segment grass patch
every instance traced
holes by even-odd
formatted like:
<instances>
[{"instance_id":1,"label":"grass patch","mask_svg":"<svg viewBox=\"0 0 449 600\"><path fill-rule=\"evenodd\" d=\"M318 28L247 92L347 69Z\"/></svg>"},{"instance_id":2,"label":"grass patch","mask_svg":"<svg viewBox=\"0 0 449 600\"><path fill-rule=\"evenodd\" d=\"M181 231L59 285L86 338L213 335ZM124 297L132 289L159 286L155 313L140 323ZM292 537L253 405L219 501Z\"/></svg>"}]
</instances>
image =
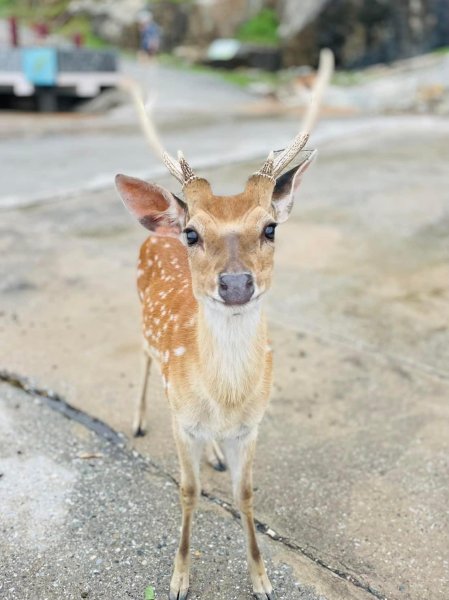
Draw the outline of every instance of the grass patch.
<instances>
[{"instance_id":1,"label":"grass patch","mask_svg":"<svg viewBox=\"0 0 449 600\"><path fill-rule=\"evenodd\" d=\"M102 49L108 47L108 45L105 41L93 34L90 22L87 16L78 15L68 20L64 25L54 30L54 33L70 38L71 38L76 34L81 34L85 47L96 49Z\"/></svg>"},{"instance_id":2,"label":"grass patch","mask_svg":"<svg viewBox=\"0 0 449 600\"><path fill-rule=\"evenodd\" d=\"M191 4L195 1L193 0L167 0L172 4ZM159 0L150 0L150 5L152 4L156 4L161 1Z\"/></svg>"},{"instance_id":3,"label":"grass patch","mask_svg":"<svg viewBox=\"0 0 449 600\"><path fill-rule=\"evenodd\" d=\"M436 55L444 55L449 53L449 46L444 46L433 51L432 53Z\"/></svg>"},{"instance_id":4,"label":"grass patch","mask_svg":"<svg viewBox=\"0 0 449 600\"><path fill-rule=\"evenodd\" d=\"M162 64L173 68L211 75L226 81L241 88L245 88L254 83L265 83L274 84L278 83L282 76L282 72L269 72L260 70L240 68L232 70L211 67L206 65L194 64L189 64L182 60L170 54L161 54L159 58Z\"/></svg>"},{"instance_id":5,"label":"grass patch","mask_svg":"<svg viewBox=\"0 0 449 600\"><path fill-rule=\"evenodd\" d=\"M251 19L242 24L239 29L236 36L241 41L251 43L273 46L277 46L279 42L278 30L279 26L279 20L276 12L271 9L263 9Z\"/></svg>"},{"instance_id":6,"label":"grass patch","mask_svg":"<svg viewBox=\"0 0 449 600\"><path fill-rule=\"evenodd\" d=\"M332 84L334 85L346 87L353 86L363 83L367 80L367 76L361 71L339 71L335 72L332 78Z\"/></svg>"},{"instance_id":7,"label":"grass patch","mask_svg":"<svg viewBox=\"0 0 449 600\"><path fill-rule=\"evenodd\" d=\"M70 0L56 0L52 2L38 3L31 3L27 0L0 0L0 14L2 17L15 16L19 19L27 23L42 21L46 22L50 25L53 20L66 12Z\"/></svg>"},{"instance_id":8,"label":"grass patch","mask_svg":"<svg viewBox=\"0 0 449 600\"><path fill-rule=\"evenodd\" d=\"M32 6L28 0L0 0L0 17L5 18L12 16L17 17L20 22L26 25L30 26L34 23L43 22L49 26L51 34L55 34L71 38L74 34L78 33L82 35L86 47L97 49L107 47L105 42L93 34L89 18L83 15L68 17L67 12L69 0L57 0L36 3Z\"/></svg>"}]
</instances>

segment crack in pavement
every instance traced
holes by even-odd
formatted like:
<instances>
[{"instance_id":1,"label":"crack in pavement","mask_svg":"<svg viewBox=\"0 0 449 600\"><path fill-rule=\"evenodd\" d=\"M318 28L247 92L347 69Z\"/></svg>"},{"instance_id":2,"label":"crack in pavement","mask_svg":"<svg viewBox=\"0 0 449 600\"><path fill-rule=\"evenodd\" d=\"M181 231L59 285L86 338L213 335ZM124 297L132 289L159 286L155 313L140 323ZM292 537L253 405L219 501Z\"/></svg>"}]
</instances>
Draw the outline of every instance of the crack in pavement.
<instances>
[{"instance_id":1,"label":"crack in pavement","mask_svg":"<svg viewBox=\"0 0 449 600\"><path fill-rule=\"evenodd\" d=\"M128 446L128 437L121 433L116 431L104 422L72 406L64 400L62 396L50 389L37 386L29 379L21 375L4 370L0 370L0 381L22 390L27 394L40 400L53 410L61 414L68 419L79 423L107 441L123 452L130 453L140 466L154 474L164 477L179 487L179 481L161 466ZM353 575L327 563L313 554L309 549L300 545L293 540L278 533L267 524L255 518L255 524L258 532L293 551L302 555L321 567L358 588L370 594L378 600L388 600L384 595L369 584L364 582ZM201 490L202 497L219 506L234 518L240 521L240 515L237 509L227 501L206 491Z\"/></svg>"},{"instance_id":2,"label":"crack in pavement","mask_svg":"<svg viewBox=\"0 0 449 600\"><path fill-rule=\"evenodd\" d=\"M70 405L58 394L52 390L47 388L41 388L33 385L32 381L27 378L5 370L0 370L0 380L22 390L28 394L44 400L49 407L62 414L69 419L78 422L110 442L117 444L124 444L125 436L117 432L102 421Z\"/></svg>"}]
</instances>

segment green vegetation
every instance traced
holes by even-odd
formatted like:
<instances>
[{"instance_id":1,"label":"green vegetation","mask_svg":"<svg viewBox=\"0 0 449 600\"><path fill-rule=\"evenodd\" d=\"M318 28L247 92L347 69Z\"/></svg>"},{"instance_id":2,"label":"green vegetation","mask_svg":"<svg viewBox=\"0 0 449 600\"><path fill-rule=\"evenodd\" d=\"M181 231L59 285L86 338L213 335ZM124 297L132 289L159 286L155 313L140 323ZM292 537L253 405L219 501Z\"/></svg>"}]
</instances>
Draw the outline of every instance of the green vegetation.
<instances>
[{"instance_id":1,"label":"green vegetation","mask_svg":"<svg viewBox=\"0 0 449 600\"><path fill-rule=\"evenodd\" d=\"M271 9L263 9L254 17L242 25L237 32L237 38L242 41L246 42L262 44L276 46L279 42L278 32L279 22L278 16L275 11Z\"/></svg>"},{"instance_id":2,"label":"green vegetation","mask_svg":"<svg viewBox=\"0 0 449 600\"><path fill-rule=\"evenodd\" d=\"M193 2L195 0L168 0L170 3L175 4L188 4ZM160 2L160 0L149 0L150 2L150 4Z\"/></svg>"},{"instance_id":3,"label":"green vegetation","mask_svg":"<svg viewBox=\"0 0 449 600\"><path fill-rule=\"evenodd\" d=\"M155 600L155 595L153 586L148 586L145 590L145 600Z\"/></svg>"},{"instance_id":4,"label":"green vegetation","mask_svg":"<svg viewBox=\"0 0 449 600\"><path fill-rule=\"evenodd\" d=\"M54 30L55 33L68 37L72 37L76 34L80 34L82 36L85 46L90 48L99 49L107 47L107 43L103 40L93 34L91 27L90 21L86 16L78 15L69 20L63 25Z\"/></svg>"},{"instance_id":5,"label":"green vegetation","mask_svg":"<svg viewBox=\"0 0 449 600\"><path fill-rule=\"evenodd\" d=\"M40 21L52 21L61 15L65 12L70 0L56 0L36 3L30 0L0 0L0 14L4 17L13 15L27 22Z\"/></svg>"},{"instance_id":6,"label":"green vegetation","mask_svg":"<svg viewBox=\"0 0 449 600\"><path fill-rule=\"evenodd\" d=\"M163 54L159 57L162 64L175 68L194 71L195 72L213 75L240 87L244 88L254 83L268 83L276 84L284 75L280 72L270 72L259 70L242 68L231 70L222 69L198 64L189 64L184 61L169 54Z\"/></svg>"},{"instance_id":7,"label":"green vegetation","mask_svg":"<svg viewBox=\"0 0 449 600\"><path fill-rule=\"evenodd\" d=\"M69 17L67 10L69 4L69 0L48 0L44 2L34 2L31 0L0 0L0 17L16 16L21 22L31 26L34 23L44 22L49 26L51 33L71 37L79 33L83 38L85 45L92 48L100 48L106 45L102 40L93 34L90 22L87 16L78 15Z\"/></svg>"},{"instance_id":8,"label":"green vegetation","mask_svg":"<svg viewBox=\"0 0 449 600\"><path fill-rule=\"evenodd\" d=\"M433 54L440 55L444 55L448 53L449 53L449 46L443 46L445 47L441 47L433 51Z\"/></svg>"},{"instance_id":9,"label":"green vegetation","mask_svg":"<svg viewBox=\"0 0 449 600\"><path fill-rule=\"evenodd\" d=\"M13 0L0 0L0 18L5 18L9 16L14 12L13 10L15 3Z\"/></svg>"},{"instance_id":10,"label":"green vegetation","mask_svg":"<svg viewBox=\"0 0 449 600\"><path fill-rule=\"evenodd\" d=\"M367 77L363 71L338 71L334 73L331 84L344 87L349 86L357 85L367 81Z\"/></svg>"},{"instance_id":11,"label":"green vegetation","mask_svg":"<svg viewBox=\"0 0 449 600\"><path fill-rule=\"evenodd\" d=\"M220 77L226 81L233 84L244 88L256 83L265 83L272 84L279 82L279 74L275 73L258 70L248 70L243 68L234 70L217 69L206 67L202 67L201 70Z\"/></svg>"}]
</instances>

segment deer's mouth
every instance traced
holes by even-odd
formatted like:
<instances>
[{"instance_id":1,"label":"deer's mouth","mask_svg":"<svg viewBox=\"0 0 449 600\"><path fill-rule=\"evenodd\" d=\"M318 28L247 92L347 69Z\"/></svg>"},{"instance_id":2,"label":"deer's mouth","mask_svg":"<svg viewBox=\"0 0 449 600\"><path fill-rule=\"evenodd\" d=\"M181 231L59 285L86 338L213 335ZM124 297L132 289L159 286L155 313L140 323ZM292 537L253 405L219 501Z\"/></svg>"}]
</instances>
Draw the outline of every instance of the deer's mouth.
<instances>
[{"instance_id":1,"label":"deer's mouth","mask_svg":"<svg viewBox=\"0 0 449 600\"><path fill-rule=\"evenodd\" d=\"M233 304L225 302L224 300L219 297L211 295L206 295L206 301L210 306L223 311L229 312L233 314L242 314L250 309L255 307L259 304L264 292L259 290L255 295L247 301L243 303L237 303Z\"/></svg>"}]
</instances>

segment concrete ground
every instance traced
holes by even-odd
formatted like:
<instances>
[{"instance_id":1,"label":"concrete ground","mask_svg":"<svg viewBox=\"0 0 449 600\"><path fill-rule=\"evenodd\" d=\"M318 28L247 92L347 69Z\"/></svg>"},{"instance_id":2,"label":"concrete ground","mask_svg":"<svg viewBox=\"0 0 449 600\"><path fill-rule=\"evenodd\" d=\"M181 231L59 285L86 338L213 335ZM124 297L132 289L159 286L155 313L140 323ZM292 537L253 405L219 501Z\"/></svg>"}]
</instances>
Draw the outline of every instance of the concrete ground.
<instances>
[{"instance_id":1,"label":"concrete ground","mask_svg":"<svg viewBox=\"0 0 449 600\"><path fill-rule=\"evenodd\" d=\"M0 582L0 597L6 600L57 599L144 598L144 590L149 586L153 587L157 599L167 597L173 558L178 543L179 515L177 487L169 475L152 462L127 448L119 437L108 440L75 421L66 419L48 408L45 399L31 396L5 384L0 384L1 475L0 498L2 508ZM200 504L192 544L192 579L190 599L205 598L242 600L251 596L251 587L246 572L243 533L237 520L213 501L205 498ZM261 545L279 598L297 598L303 600L323 600L329 594L343 594L345 598L355 598L349 585L329 574L321 575L318 566L291 551L286 545L261 535Z\"/></svg>"},{"instance_id":2,"label":"concrete ground","mask_svg":"<svg viewBox=\"0 0 449 600\"><path fill-rule=\"evenodd\" d=\"M276 278L268 304L276 367L273 400L261 430L255 473L257 517L265 534L261 536L280 598L447 600L449 587L449 372L448 368L449 268L447 258L449 215L447 121L408 119L401 127L364 131L320 144L320 159L307 176L291 220L278 230ZM145 584L155 585L159 598L165 596L177 531L176 458L170 430L168 410L156 372L151 376L149 433L144 439L129 440L132 408L139 377L139 315L134 283L137 250L146 233L130 220L113 189L1 212L1 310L0 367L34 380L38 386L54 390L75 407L124 433L124 448L60 417L6 383L0 395L5 432L0 493L7 497L0 549L7 599L61 598L54 583L76 598L85 590L93 597L142 598ZM203 469L205 497L196 527L193 598L245 598L251 594L244 569L240 529L226 505L230 500L228 476ZM256 165L218 167L205 173L221 191L234 189ZM82 452L100 452L102 459L76 459Z\"/></svg>"}]
</instances>

